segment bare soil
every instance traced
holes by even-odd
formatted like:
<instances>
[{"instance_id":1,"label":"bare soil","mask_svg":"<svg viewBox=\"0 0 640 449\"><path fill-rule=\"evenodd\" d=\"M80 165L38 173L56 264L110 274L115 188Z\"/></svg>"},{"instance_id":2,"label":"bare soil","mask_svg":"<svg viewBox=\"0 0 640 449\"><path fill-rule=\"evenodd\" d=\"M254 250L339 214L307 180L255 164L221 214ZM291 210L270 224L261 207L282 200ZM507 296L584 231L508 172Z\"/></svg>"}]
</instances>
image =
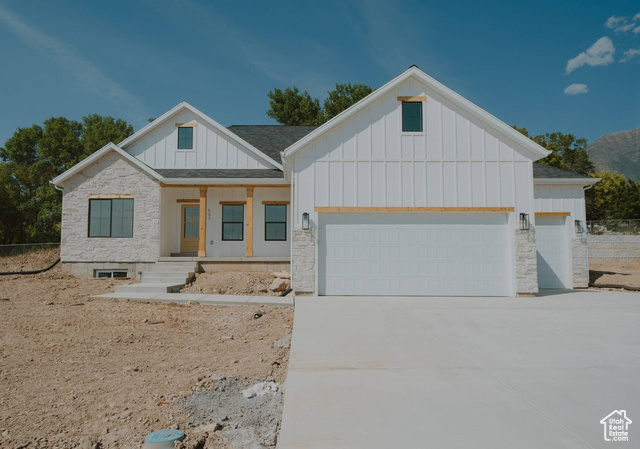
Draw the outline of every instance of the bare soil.
<instances>
[{"instance_id":1,"label":"bare soil","mask_svg":"<svg viewBox=\"0 0 640 449\"><path fill-rule=\"evenodd\" d=\"M206 272L197 274L194 281L183 288L180 292L187 293L196 293L230 295L249 295L276 296L280 293L271 292L270 287L271 283L276 279L271 272L261 271L252 271L248 272L238 271L230 271L228 272Z\"/></svg>"},{"instance_id":2,"label":"bare soil","mask_svg":"<svg viewBox=\"0 0 640 449\"><path fill-rule=\"evenodd\" d=\"M43 251L27 253L27 254L8 257L0 257L0 272L25 271L37 270L45 268L55 261L59 256L59 248L52 249Z\"/></svg>"},{"instance_id":3,"label":"bare soil","mask_svg":"<svg viewBox=\"0 0 640 449\"><path fill-rule=\"evenodd\" d=\"M624 285L634 287L640 287L640 262L636 261L622 263L590 264L590 283L597 285L600 284L611 284Z\"/></svg>"},{"instance_id":4,"label":"bare soil","mask_svg":"<svg viewBox=\"0 0 640 449\"><path fill-rule=\"evenodd\" d=\"M114 286L131 280L86 280L63 274L58 266L51 271L36 275L0 276L0 447L59 448L90 447L99 441L104 448L140 447L149 431L167 428L183 428L190 419L182 404L194 392L212 387L211 374L247 379L247 383L269 380L281 383L285 379L290 347L280 344L291 333L293 317L292 309L259 306L263 313L259 319L253 319L258 306L209 306L165 304L90 298L90 295L110 292ZM18 264L25 267L41 265L43 254L36 259L19 259ZM225 447L221 439L213 434L206 447ZM8 266L14 262L1 260Z\"/></svg>"}]
</instances>

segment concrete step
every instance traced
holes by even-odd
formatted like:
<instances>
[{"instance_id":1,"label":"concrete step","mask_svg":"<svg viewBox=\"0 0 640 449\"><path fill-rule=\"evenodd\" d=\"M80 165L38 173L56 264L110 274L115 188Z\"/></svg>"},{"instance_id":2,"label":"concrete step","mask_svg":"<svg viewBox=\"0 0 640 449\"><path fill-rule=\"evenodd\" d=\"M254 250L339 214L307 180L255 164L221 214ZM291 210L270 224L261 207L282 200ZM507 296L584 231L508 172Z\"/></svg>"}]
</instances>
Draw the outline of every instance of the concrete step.
<instances>
[{"instance_id":1,"label":"concrete step","mask_svg":"<svg viewBox=\"0 0 640 449\"><path fill-rule=\"evenodd\" d=\"M150 271L159 272L167 272L171 271L180 272L193 272L197 271L197 266L192 263L184 264L180 264L170 263L172 264L164 263L155 263L152 267Z\"/></svg>"},{"instance_id":2,"label":"concrete step","mask_svg":"<svg viewBox=\"0 0 640 449\"><path fill-rule=\"evenodd\" d=\"M142 283L185 283L193 278L193 273L166 273L148 272L144 272L142 278Z\"/></svg>"},{"instance_id":3,"label":"concrete step","mask_svg":"<svg viewBox=\"0 0 640 449\"><path fill-rule=\"evenodd\" d=\"M113 289L117 293L169 293L178 292L181 287L184 286L184 283L136 283L138 284L133 284L117 286Z\"/></svg>"}]
</instances>

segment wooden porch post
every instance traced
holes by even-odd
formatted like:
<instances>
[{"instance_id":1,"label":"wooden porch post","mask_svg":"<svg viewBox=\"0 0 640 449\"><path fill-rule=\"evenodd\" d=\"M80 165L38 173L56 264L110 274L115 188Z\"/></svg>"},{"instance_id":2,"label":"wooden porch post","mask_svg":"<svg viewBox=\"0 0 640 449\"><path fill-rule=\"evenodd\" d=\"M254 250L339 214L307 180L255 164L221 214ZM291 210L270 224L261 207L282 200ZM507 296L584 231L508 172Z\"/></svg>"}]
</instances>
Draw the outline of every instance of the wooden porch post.
<instances>
[{"instance_id":1,"label":"wooden porch post","mask_svg":"<svg viewBox=\"0 0 640 449\"><path fill-rule=\"evenodd\" d=\"M200 187L199 210L199 240L198 257L206 257L206 228L207 206L207 195L208 187Z\"/></svg>"},{"instance_id":2,"label":"wooden porch post","mask_svg":"<svg viewBox=\"0 0 640 449\"><path fill-rule=\"evenodd\" d=\"M247 212L246 221L246 250L245 257L253 257L253 201L254 187L246 187L246 194L247 198L246 205Z\"/></svg>"}]
</instances>

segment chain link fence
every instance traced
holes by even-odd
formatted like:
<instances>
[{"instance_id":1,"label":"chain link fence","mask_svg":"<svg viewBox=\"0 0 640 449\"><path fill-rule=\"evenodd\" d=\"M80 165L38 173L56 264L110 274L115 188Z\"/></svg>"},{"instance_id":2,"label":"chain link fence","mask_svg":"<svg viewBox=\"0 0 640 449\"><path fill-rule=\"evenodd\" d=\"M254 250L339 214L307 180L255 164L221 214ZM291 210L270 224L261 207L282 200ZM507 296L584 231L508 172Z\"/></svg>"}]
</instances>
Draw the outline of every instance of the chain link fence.
<instances>
[{"instance_id":1,"label":"chain link fence","mask_svg":"<svg viewBox=\"0 0 640 449\"><path fill-rule=\"evenodd\" d=\"M587 230L589 234L598 235L635 235L640 234L640 219L627 219L623 220L610 220L588 221L587 224Z\"/></svg>"},{"instance_id":2,"label":"chain link fence","mask_svg":"<svg viewBox=\"0 0 640 449\"><path fill-rule=\"evenodd\" d=\"M4 257L20 255L32 252L46 250L50 249L59 248L60 243L34 243L32 244L22 244L0 245L0 257Z\"/></svg>"}]
</instances>

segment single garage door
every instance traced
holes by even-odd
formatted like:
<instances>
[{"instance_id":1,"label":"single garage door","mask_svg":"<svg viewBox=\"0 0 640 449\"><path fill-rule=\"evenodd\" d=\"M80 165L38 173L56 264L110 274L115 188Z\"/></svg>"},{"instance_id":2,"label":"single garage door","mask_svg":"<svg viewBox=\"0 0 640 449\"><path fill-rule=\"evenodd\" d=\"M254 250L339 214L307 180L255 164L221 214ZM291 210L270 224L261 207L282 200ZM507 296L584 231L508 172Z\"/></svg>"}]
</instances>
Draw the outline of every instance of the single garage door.
<instances>
[{"instance_id":1,"label":"single garage door","mask_svg":"<svg viewBox=\"0 0 640 449\"><path fill-rule=\"evenodd\" d=\"M541 216L536 218L536 239L538 274L538 280L539 288L569 288L567 280L567 275L568 257L565 221L565 217L550 216L550 217Z\"/></svg>"},{"instance_id":2,"label":"single garage door","mask_svg":"<svg viewBox=\"0 0 640 449\"><path fill-rule=\"evenodd\" d=\"M361 213L326 213L319 216L319 294L324 295L373 295L396 296L400 295L467 296L512 296L512 256L506 214L485 213L481 214Z\"/></svg>"}]
</instances>

